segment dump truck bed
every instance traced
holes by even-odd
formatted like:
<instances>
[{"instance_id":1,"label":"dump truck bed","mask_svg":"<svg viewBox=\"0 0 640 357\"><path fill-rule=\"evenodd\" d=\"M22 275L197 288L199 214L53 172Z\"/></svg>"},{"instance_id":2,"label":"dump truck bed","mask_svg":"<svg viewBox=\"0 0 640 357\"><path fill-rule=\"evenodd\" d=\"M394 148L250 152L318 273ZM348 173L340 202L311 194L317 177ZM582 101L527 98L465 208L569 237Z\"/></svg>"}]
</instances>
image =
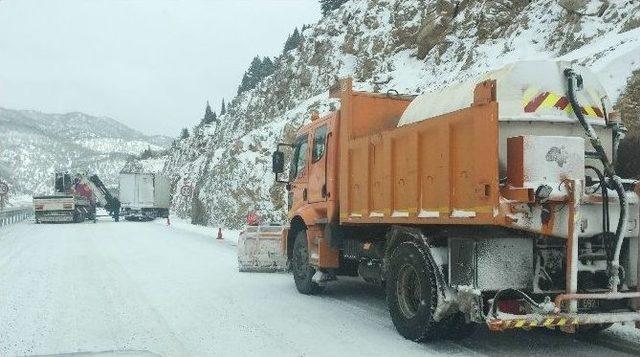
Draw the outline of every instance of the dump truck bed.
<instances>
[{"instance_id":1,"label":"dump truck bed","mask_svg":"<svg viewBox=\"0 0 640 357\"><path fill-rule=\"evenodd\" d=\"M482 96L491 96L491 87L487 86L488 93L476 93L480 98L476 105L424 121L414 123L397 128L396 124L408 101L402 98L372 96L355 92L351 95L342 97L340 131L349 135L343 135L340 145L340 219L342 223L432 224L498 224L495 215L499 203L498 156L498 104L494 101L483 101ZM389 111L390 106L397 108L397 112Z\"/></svg>"}]
</instances>

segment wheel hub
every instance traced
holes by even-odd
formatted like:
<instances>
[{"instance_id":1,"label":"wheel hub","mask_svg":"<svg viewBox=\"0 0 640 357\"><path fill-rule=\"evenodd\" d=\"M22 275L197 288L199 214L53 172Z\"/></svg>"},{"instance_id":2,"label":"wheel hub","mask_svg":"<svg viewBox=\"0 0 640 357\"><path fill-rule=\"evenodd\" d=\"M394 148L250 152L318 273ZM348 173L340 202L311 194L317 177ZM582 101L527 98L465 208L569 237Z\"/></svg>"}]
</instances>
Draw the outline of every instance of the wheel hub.
<instances>
[{"instance_id":1,"label":"wheel hub","mask_svg":"<svg viewBox=\"0 0 640 357\"><path fill-rule=\"evenodd\" d=\"M405 317L409 319L416 316L422 301L422 290L416 269L411 264L402 265L398 275L398 280L396 288L396 295L400 310Z\"/></svg>"}]
</instances>

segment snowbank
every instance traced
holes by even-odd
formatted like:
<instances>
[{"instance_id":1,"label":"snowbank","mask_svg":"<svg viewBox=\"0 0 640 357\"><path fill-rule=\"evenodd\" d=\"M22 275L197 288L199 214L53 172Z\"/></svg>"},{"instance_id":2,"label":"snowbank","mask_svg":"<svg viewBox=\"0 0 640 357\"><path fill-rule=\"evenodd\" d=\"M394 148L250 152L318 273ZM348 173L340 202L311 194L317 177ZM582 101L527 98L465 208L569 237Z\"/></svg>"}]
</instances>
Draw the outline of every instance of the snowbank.
<instances>
[{"instance_id":1,"label":"snowbank","mask_svg":"<svg viewBox=\"0 0 640 357\"><path fill-rule=\"evenodd\" d=\"M212 238L216 240L218 232L218 227L195 225L191 224L189 220L176 217L170 215L170 228L180 230L186 232L193 233ZM230 243L232 245L237 245L239 235L242 230L222 229L223 240ZM162 219L157 219L153 222L156 224L163 225L167 224L166 220Z\"/></svg>"}]
</instances>

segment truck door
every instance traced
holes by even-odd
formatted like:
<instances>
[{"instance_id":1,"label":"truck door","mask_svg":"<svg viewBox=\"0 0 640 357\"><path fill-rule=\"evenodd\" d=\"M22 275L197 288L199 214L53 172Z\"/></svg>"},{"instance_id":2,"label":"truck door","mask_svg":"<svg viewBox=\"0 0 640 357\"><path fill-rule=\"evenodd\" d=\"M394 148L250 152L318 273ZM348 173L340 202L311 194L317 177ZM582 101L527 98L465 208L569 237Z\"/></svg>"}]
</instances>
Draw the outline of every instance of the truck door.
<instances>
[{"instance_id":1,"label":"truck door","mask_svg":"<svg viewBox=\"0 0 640 357\"><path fill-rule=\"evenodd\" d=\"M325 154L327 142L327 123L313 130L312 138L311 157L309 174L308 195L308 202L310 203L326 201L326 194L327 190L326 183L327 158Z\"/></svg>"},{"instance_id":2,"label":"truck door","mask_svg":"<svg viewBox=\"0 0 640 357\"><path fill-rule=\"evenodd\" d=\"M293 158L290 170L290 176L291 182L289 192L289 203L290 207L295 209L306 202L308 198L307 188L309 175L308 171L308 156L309 152L308 137L308 133L304 133L296 139Z\"/></svg>"},{"instance_id":3,"label":"truck door","mask_svg":"<svg viewBox=\"0 0 640 357\"><path fill-rule=\"evenodd\" d=\"M153 207L154 200L153 183L153 176L151 175L144 174L137 176L139 177L138 184L138 204L142 207Z\"/></svg>"}]
</instances>

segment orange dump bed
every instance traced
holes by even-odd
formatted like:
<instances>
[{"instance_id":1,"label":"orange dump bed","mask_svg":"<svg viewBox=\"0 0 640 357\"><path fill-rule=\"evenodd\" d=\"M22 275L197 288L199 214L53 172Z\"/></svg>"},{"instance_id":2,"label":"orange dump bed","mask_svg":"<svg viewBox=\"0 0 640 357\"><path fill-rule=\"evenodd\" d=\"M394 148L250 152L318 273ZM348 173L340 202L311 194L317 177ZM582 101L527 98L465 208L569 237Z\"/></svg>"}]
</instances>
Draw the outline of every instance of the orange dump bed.
<instances>
[{"instance_id":1,"label":"orange dump bed","mask_svg":"<svg viewBox=\"0 0 640 357\"><path fill-rule=\"evenodd\" d=\"M467 108L397 128L398 120L410 102L408 98L352 92L350 83L343 84L341 90L339 191L340 219L342 223L496 224L499 205L498 150L498 104L495 99L495 82L489 81L478 86L474 94L474 103Z\"/></svg>"}]
</instances>

